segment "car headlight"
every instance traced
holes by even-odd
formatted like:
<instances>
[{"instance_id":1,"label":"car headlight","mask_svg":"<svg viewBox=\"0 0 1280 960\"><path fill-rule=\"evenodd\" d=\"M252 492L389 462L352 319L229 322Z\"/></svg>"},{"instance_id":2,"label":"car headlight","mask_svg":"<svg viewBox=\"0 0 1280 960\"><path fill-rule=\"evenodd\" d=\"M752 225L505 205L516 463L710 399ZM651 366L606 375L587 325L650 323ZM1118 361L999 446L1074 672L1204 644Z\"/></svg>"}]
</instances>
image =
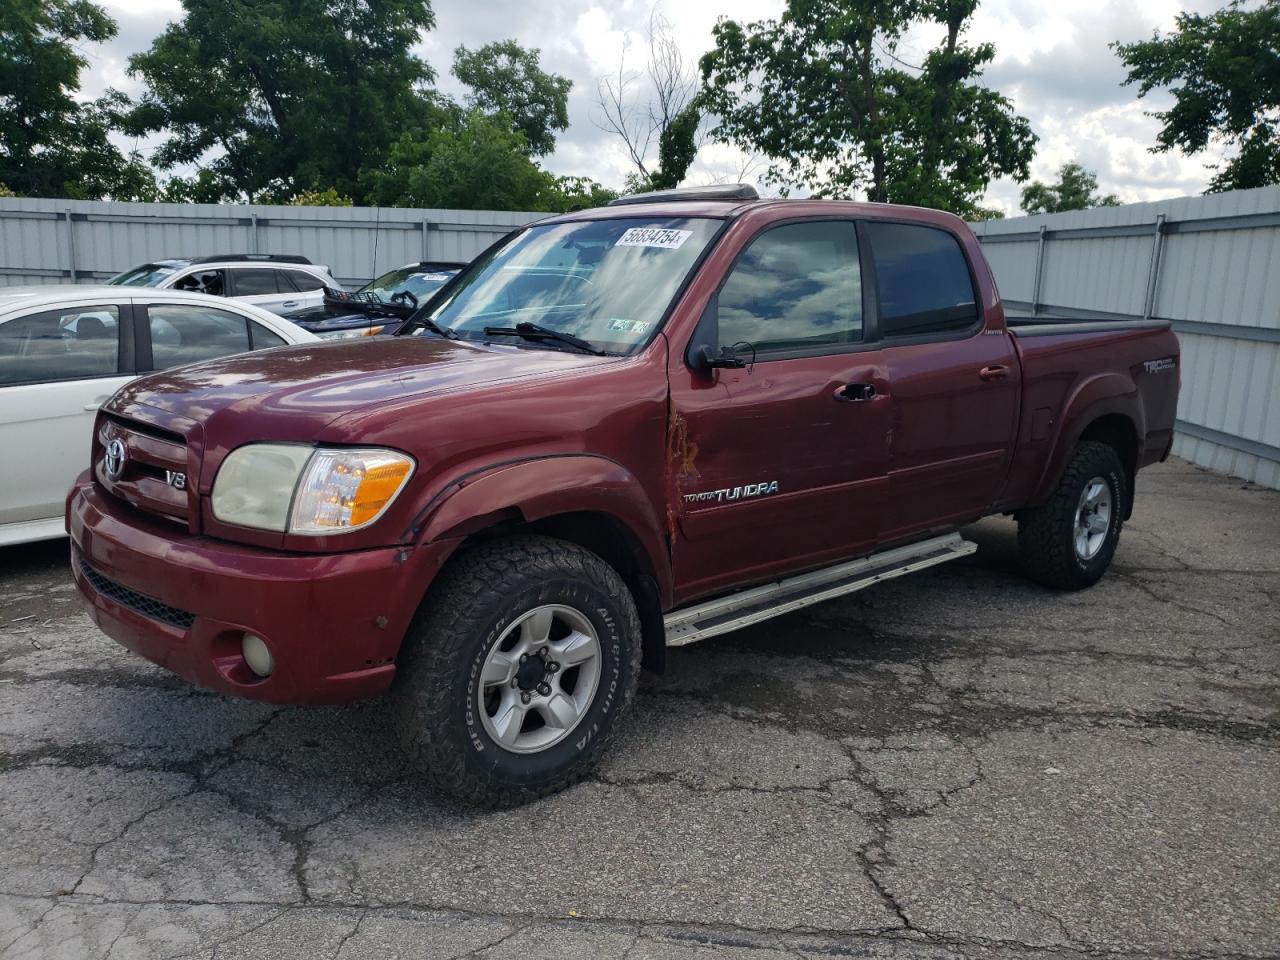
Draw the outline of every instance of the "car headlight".
<instances>
[{"instance_id":1,"label":"car headlight","mask_svg":"<svg viewBox=\"0 0 1280 960\"><path fill-rule=\"evenodd\" d=\"M218 471L212 493L212 512L218 520L231 524L294 534L319 535L342 532L366 526L381 515L405 486L414 468L413 458L397 451L378 448L319 448L296 444L259 443L243 446L230 453Z\"/></svg>"},{"instance_id":2,"label":"car headlight","mask_svg":"<svg viewBox=\"0 0 1280 960\"><path fill-rule=\"evenodd\" d=\"M328 332L320 332L315 335L324 340L339 340L363 337L374 336L379 334L385 329L385 325L378 325L365 328L361 328Z\"/></svg>"}]
</instances>

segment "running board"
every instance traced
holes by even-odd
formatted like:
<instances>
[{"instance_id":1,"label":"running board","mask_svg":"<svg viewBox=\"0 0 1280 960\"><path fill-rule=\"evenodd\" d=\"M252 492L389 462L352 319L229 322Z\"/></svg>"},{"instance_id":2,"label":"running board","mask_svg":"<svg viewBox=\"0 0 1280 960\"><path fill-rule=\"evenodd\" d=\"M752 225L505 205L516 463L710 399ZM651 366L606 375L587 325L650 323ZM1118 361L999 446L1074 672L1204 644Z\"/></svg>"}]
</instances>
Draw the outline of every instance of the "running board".
<instances>
[{"instance_id":1,"label":"running board","mask_svg":"<svg viewBox=\"0 0 1280 960\"><path fill-rule=\"evenodd\" d=\"M952 533L775 582L672 612L664 620L667 646L680 646L738 629L821 602L861 590L871 585L974 553L978 546Z\"/></svg>"}]
</instances>

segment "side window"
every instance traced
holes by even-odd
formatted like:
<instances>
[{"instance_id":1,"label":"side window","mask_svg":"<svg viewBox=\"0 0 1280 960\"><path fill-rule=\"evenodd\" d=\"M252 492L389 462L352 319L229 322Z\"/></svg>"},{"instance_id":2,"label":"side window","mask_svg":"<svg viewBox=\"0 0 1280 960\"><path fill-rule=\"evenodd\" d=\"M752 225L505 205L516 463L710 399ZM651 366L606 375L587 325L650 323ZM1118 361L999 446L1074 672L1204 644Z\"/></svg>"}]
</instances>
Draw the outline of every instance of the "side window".
<instances>
[{"instance_id":1,"label":"side window","mask_svg":"<svg viewBox=\"0 0 1280 960\"><path fill-rule=\"evenodd\" d=\"M210 295L221 296L225 294L225 280L223 270L198 270L184 275L174 282L173 288L186 291L205 293Z\"/></svg>"},{"instance_id":2,"label":"side window","mask_svg":"<svg viewBox=\"0 0 1280 960\"><path fill-rule=\"evenodd\" d=\"M741 253L718 296L719 345L750 344L758 354L861 342L863 323L861 277L855 224L842 221L818 221L778 226L760 235Z\"/></svg>"},{"instance_id":3,"label":"side window","mask_svg":"<svg viewBox=\"0 0 1280 960\"><path fill-rule=\"evenodd\" d=\"M0 322L0 386L22 383L45 382L113 376L118 374L120 328L118 307L113 306L94 306L41 312Z\"/></svg>"},{"instance_id":4,"label":"side window","mask_svg":"<svg viewBox=\"0 0 1280 960\"><path fill-rule=\"evenodd\" d=\"M879 307L882 334L885 338L961 332L973 326L979 315L973 286L965 257L955 237L947 231L923 226L872 221L867 224L877 274Z\"/></svg>"},{"instance_id":5,"label":"side window","mask_svg":"<svg viewBox=\"0 0 1280 960\"><path fill-rule=\"evenodd\" d=\"M193 304L152 305L147 308L154 369L161 369L245 352L251 349L246 318L229 312Z\"/></svg>"},{"instance_id":6,"label":"side window","mask_svg":"<svg viewBox=\"0 0 1280 960\"><path fill-rule=\"evenodd\" d=\"M287 270L282 272L293 282L293 286L300 292L309 292L323 289L325 285L324 281L312 274L301 270Z\"/></svg>"},{"instance_id":7,"label":"side window","mask_svg":"<svg viewBox=\"0 0 1280 960\"><path fill-rule=\"evenodd\" d=\"M277 283L275 270L269 269L233 269L229 271L233 275L235 296L273 295L280 292Z\"/></svg>"},{"instance_id":8,"label":"side window","mask_svg":"<svg viewBox=\"0 0 1280 960\"><path fill-rule=\"evenodd\" d=\"M250 320L249 323L251 332L252 348L255 350L284 345L288 342L280 336L256 321Z\"/></svg>"}]
</instances>

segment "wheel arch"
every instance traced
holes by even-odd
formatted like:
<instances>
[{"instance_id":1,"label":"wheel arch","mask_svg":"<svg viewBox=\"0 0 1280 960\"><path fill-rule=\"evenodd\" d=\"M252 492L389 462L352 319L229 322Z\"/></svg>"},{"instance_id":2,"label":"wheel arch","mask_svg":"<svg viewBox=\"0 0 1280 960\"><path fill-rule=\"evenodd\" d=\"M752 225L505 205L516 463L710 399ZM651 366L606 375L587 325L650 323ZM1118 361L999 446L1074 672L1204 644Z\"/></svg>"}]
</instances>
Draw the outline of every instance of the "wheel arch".
<instances>
[{"instance_id":1,"label":"wheel arch","mask_svg":"<svg viewBox=\"0 0 1280 960\"><path fill-rule=\"evenodd\" d=\"M455 541L454 557L472 545L521 533L542 534L576 544L599 555L617 571L633 594L642 627L643 667L661 673L665 667L666 646L662 612L671 605L671 566L666 542L654 510L639 481L616 462L593 456L573 455L500 466L451 485L442 496L438 496L421 517L418 542Z\"/></svg>"},{"instance_id":2,"label":"wheel arch","mask_svg":"<svg viewBox=\"0 0 1280 960\"><path fill-rule=\"evenodd\" d=\"M1057 486L1078 443L1085 439L1103 442L1115 447L1125 467L1129 490L1124 512L1124 520L1131 515L1134 500L1133 489L1145 431L1145 416L1141 395L1131 378L1121 373L1111 372L1098 375L1082 382L1066 401L1059 431L1054 440L1053 450L1028 505L1037 506L1047 501Z\"/></svg>"}]
</instances>

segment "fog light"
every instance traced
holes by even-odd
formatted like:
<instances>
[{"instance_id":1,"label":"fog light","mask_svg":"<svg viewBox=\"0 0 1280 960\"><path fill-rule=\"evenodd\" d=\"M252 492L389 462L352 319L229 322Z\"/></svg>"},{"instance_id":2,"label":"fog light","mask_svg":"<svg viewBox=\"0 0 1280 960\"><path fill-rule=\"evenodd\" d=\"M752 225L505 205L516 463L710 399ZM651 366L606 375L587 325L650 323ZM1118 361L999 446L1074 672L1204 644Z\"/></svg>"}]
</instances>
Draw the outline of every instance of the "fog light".
<instances>
[{"instance_id":1,"label":"fog light","mask_svg":"<svg viewBox=\"0 0 1280 960\"><path fill-rule=\"evenodd\" d=\"M273 658L265 642L258 636L246 632L242 641L242 656L249 667L257 676L265 678L271 675L273 668Z\"/></svg>"}]
</instances>

